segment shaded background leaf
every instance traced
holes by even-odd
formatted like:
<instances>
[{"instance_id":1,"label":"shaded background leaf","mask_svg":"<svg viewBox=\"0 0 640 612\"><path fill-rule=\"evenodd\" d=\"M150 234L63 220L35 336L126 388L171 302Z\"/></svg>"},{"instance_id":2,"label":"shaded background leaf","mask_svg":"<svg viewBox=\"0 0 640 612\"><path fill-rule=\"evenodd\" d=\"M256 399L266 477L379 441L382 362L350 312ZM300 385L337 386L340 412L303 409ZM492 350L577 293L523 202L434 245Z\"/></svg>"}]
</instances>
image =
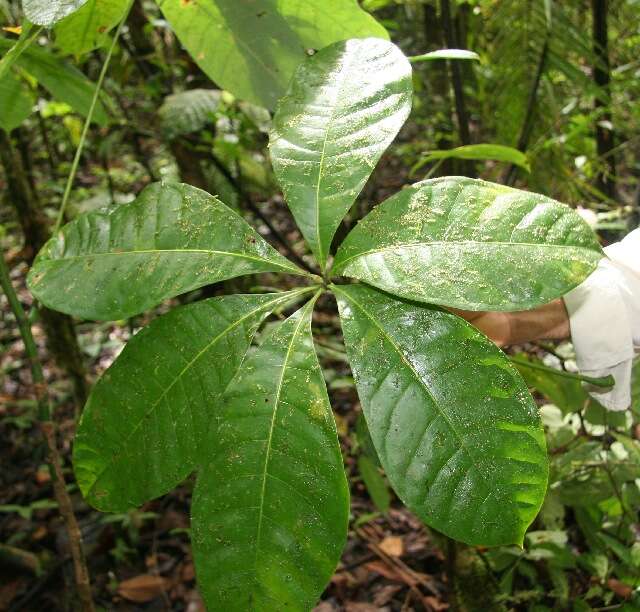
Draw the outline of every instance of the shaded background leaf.
<instances>
[{"instance_id":1,"label":"shaded background leaf","mask_svg":"<svg viewBox=\"0 0 640 612\"><path fill-rule=\"evenodd\" d=\"M248 0L199 0L193 3L180 0L161 0L157 3L181 42L204 72L217 84L239 98L272 109L284 93L296 67L306 56L308 49L320 49L336 41L357 37L375 36L388 39L387 31L351 0L263 0L259 3Z\"/></svg>"}]
</instances>

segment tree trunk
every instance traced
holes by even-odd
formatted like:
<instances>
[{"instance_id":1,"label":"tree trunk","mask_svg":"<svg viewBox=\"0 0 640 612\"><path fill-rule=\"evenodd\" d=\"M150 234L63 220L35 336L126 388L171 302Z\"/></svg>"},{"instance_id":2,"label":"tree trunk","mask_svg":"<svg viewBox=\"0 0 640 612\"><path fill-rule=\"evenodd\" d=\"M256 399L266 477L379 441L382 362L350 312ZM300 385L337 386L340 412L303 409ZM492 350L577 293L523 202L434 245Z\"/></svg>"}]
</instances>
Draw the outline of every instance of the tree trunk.
<instances>
[{"instance_id":1,"label":"tree trunk","mask_svg":"<svg viewBox=\"0 0 640 612\"><path fill-rule=\"evenodd\" d=\"M607 23L608 9L608 0L592 0L593 49L595 56L595 61L593 69L593 78L600 91L596 94L595 101L596 120L595 131L598 159L601 168L596 179L596 187L609 198L616 199L616 165L613 150L615 145L611 109L610 72L608 45L608 27Z\"/></svg>"},{"instance_id":2,"label":"tree trunk","mask_svg":"<svg viewBox=\"0 0 640 612\"><path fill-rule=\"evenodd\" d=\"M0 158L5 170L9 199L15 208L24 236L24 258L30 265L37 253L49 237L49 228L43 212L39 207L23 166L21 157L16 151L9 136L0 129ZM40 305L39 312L46 335L48 348L57 364L61 366L73 384L75 400L78 406L84 405L87 397L87 388L85 370L72 319L67 315L50 310Z\"/></svg>"}]
</instances>

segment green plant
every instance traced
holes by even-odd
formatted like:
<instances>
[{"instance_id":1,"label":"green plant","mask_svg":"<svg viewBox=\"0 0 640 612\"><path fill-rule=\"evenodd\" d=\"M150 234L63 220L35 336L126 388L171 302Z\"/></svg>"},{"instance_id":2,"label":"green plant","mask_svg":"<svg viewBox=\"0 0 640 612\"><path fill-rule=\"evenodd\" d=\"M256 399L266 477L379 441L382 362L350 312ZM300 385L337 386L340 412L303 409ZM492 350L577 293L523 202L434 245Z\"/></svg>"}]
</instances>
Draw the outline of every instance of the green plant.
<instances>
[{"instance_id":1,"label":"green plant","mask_svg":"<svg viewBox=\"0 0 640 612\"><path fill-rule=\"evenodd\" d=\"M101 511L122 512L169 491L193 471L198 471L192 506L192 540L200 587L208 606L213 610L307 609L316 601L335 568L345 542L348 517L348 490L333 418L311 334L312 308L323 290L337 298L346 347L370 433L382 466L399 497L427 524L462 542L490 545L523 543L525 531L543 504L549 466L539 414L525 384L505 355L467 322L437 305L471 309L522 310L558 297L585 279L603 254L589 227L571 209L546 197L472 179L453 177L421 182L404 189L373 210L347 237L331 262L330 249L336 229L411 110L412 74L409 62L393 44L378 38L334 43L301 63L276 111L271 136L272 163L291 210L322 271L322 279L297 267L274 250L241 218L214 197L189 185L157 183L146 188L135 201L108 212L89 212L66 225L40 252L29 275L30 290L46 305L83 318L118 319L132 316L186 291L241 275L269 271L297 275L310 285L280 293L215 297L178 308L156 319L134 337L95 386L79 424L74 450L74 469L85 499ZM270 313L306 297L308 302L272 330L258 347L251 347L253 336ZM339 276L364 282L339 284Z\"/></svg>"}]
</instances>

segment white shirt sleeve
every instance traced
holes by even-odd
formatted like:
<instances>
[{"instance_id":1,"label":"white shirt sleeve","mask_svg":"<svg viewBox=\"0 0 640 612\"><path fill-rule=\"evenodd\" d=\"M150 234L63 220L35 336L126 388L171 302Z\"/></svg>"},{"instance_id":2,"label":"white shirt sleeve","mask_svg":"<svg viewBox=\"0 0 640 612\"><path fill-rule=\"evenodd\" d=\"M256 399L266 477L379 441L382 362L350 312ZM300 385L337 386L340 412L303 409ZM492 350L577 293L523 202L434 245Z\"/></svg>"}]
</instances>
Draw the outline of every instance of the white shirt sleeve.
<instances>
[{"instance_id":1,"label":"white shirt sleeve","mask_svg":"<svg viewBox=\"0 0 640 612\"><path fill-rule=\"evenodd\" d=\"M632 363L635 355L640 352L640 229L636 229L620 242L605 248L606 255L592 275L564 297L569 316L572 340L575 348L578 368L585 375L597 377L612 374L616 383L611 390L589 387L589 393L609 410L619 411L627 409L631 403L630 391Z\"/></svg>"}]
</instances>

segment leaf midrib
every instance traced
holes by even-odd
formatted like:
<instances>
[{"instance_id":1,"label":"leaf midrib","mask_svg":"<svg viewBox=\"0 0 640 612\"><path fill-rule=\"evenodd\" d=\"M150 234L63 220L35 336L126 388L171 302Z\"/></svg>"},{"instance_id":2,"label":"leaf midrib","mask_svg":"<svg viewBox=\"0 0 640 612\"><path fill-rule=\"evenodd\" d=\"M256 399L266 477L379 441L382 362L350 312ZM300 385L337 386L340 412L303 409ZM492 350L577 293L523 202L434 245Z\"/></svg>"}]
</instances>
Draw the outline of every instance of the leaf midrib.
<instances>
[{"instance_id":1,"label":"leaf midrib","mask_svg":"<svg viewBox=\"0 0 640 612\"><path fill-rule=\"evenodd\" d=\"M266 484L268 473L268 466L270 461L272 440L275 427L276 418L278 411L283 384L288 362L290 358L293 346L301 329L302 325L306 323L307 317L307 313L314 305L319 293L318 291L308 304L303 307L300 319L293 332L283 361L281 373L277 385L273 412L270 424L269 434L267 439L267 443L260 495L260 500L256 538L256 545L254 561L254 572L257 572L258 566L258 556L260 552L260 544L263 520L264 516L264 505L266 490Z\"/></svg>"},{"instance_id":2,"label":"leaf midrib","mask_svg":"<svg viewBox=\"0 0 640 612\"><path fill-rule=\"evenodd\" d=\"M358 253L347 258L338 263L335 267L337 270L342 271L350 261L362 257L372 254L382 253L404 248L419 247L426 247L444 245L452 246L473 245L487 245L498 246L543 248L562 249L574 249L581 250L598 254L596 249L588 246L580 245L538 243L499 241L461 240L435 240L431 241L422 241L407 243L401 243L372 249Z\"/></svg>"},{"instance_id":3,"label":"leaf midrib","mask_svg":"<svg viewBox=\"0 0 640 612\"><path fill-rule=\"evenodd\" d=\"M493 494L492 484L489 478L480 469L466 444L464 439L453 425L445 411L441 409L437 400L427 385L423 381L411 362L408 360L401 349L384 328L377 320L360 302L334 285L334 290L344 295L346 299L356 305L375 326L379 329L383 336L391 345L409 369L419 386L423 388L431 399L435 409L443 418L460 443L460 445L485 484L489 486L491 494Z\"/></svg>"},{"instance_id":4,"label":"leaf midrib","mask_svg":"<svg viewBox=\"0 0 640 612\"><path fill-rule=\"evenodd\" d=\"M328 139L334 123L339 99L343 89L349 69L354 59L350 57L340 71L340 81L333 99L331 107L331 113L327 124L327 128L324 136L320 158L320 163L316 188L315 201L316 235L316 239L318 247L318 260L324 270L326 263L323 251L322 241L320 233L320 187L323 180L323 172L326 156L326 150ZM353 56L360 55L356 53Z\"/></svg>"},{"instance_id":5,"label":"leaf midrib","mask_svg":"<svg viewBox=\"0 0 640 612\"><path fill-rule=\"evenodd\" d=\"M51 257L38 263L38 265L54 264L58 262L62 262L80 260L85 260L91 258L148 254L176 253L189 255L194 254L220 255L240 258L275 265L287 270L295 270L299 275L303 271L298 271L292 263L290 267L282 263L269 259L251 255L218 250L202 249L144 249L132 251L116 251L100 253L88 253L84 255L72 256L66 256L55 258Z\"/></svg>"},{"instance_id":6,"label":"leaf midrib","mask_svg":"<svg viewBox=\"0 0 640 612\"><path fill-rule=\"evenodd\" d=\"M169 392L173 387L192 366L197 361L219 341L223 337L246 320L254 316L262 310L268 309L278 302L309 291L311 288L304 288L304 289L277 296L272 300L254 309L227 327L215 337L188 362L173 380L163 391L161 394L142 415L138 422L124 439L119 448L119 453L113 453L111 458L105 465L95 478L93 483L86 493L87 497L94 490L100 479L104 474L116 461L122 449L126 447L134 435L138 431L142 424Z\"/></svg>"}]
</instances>

